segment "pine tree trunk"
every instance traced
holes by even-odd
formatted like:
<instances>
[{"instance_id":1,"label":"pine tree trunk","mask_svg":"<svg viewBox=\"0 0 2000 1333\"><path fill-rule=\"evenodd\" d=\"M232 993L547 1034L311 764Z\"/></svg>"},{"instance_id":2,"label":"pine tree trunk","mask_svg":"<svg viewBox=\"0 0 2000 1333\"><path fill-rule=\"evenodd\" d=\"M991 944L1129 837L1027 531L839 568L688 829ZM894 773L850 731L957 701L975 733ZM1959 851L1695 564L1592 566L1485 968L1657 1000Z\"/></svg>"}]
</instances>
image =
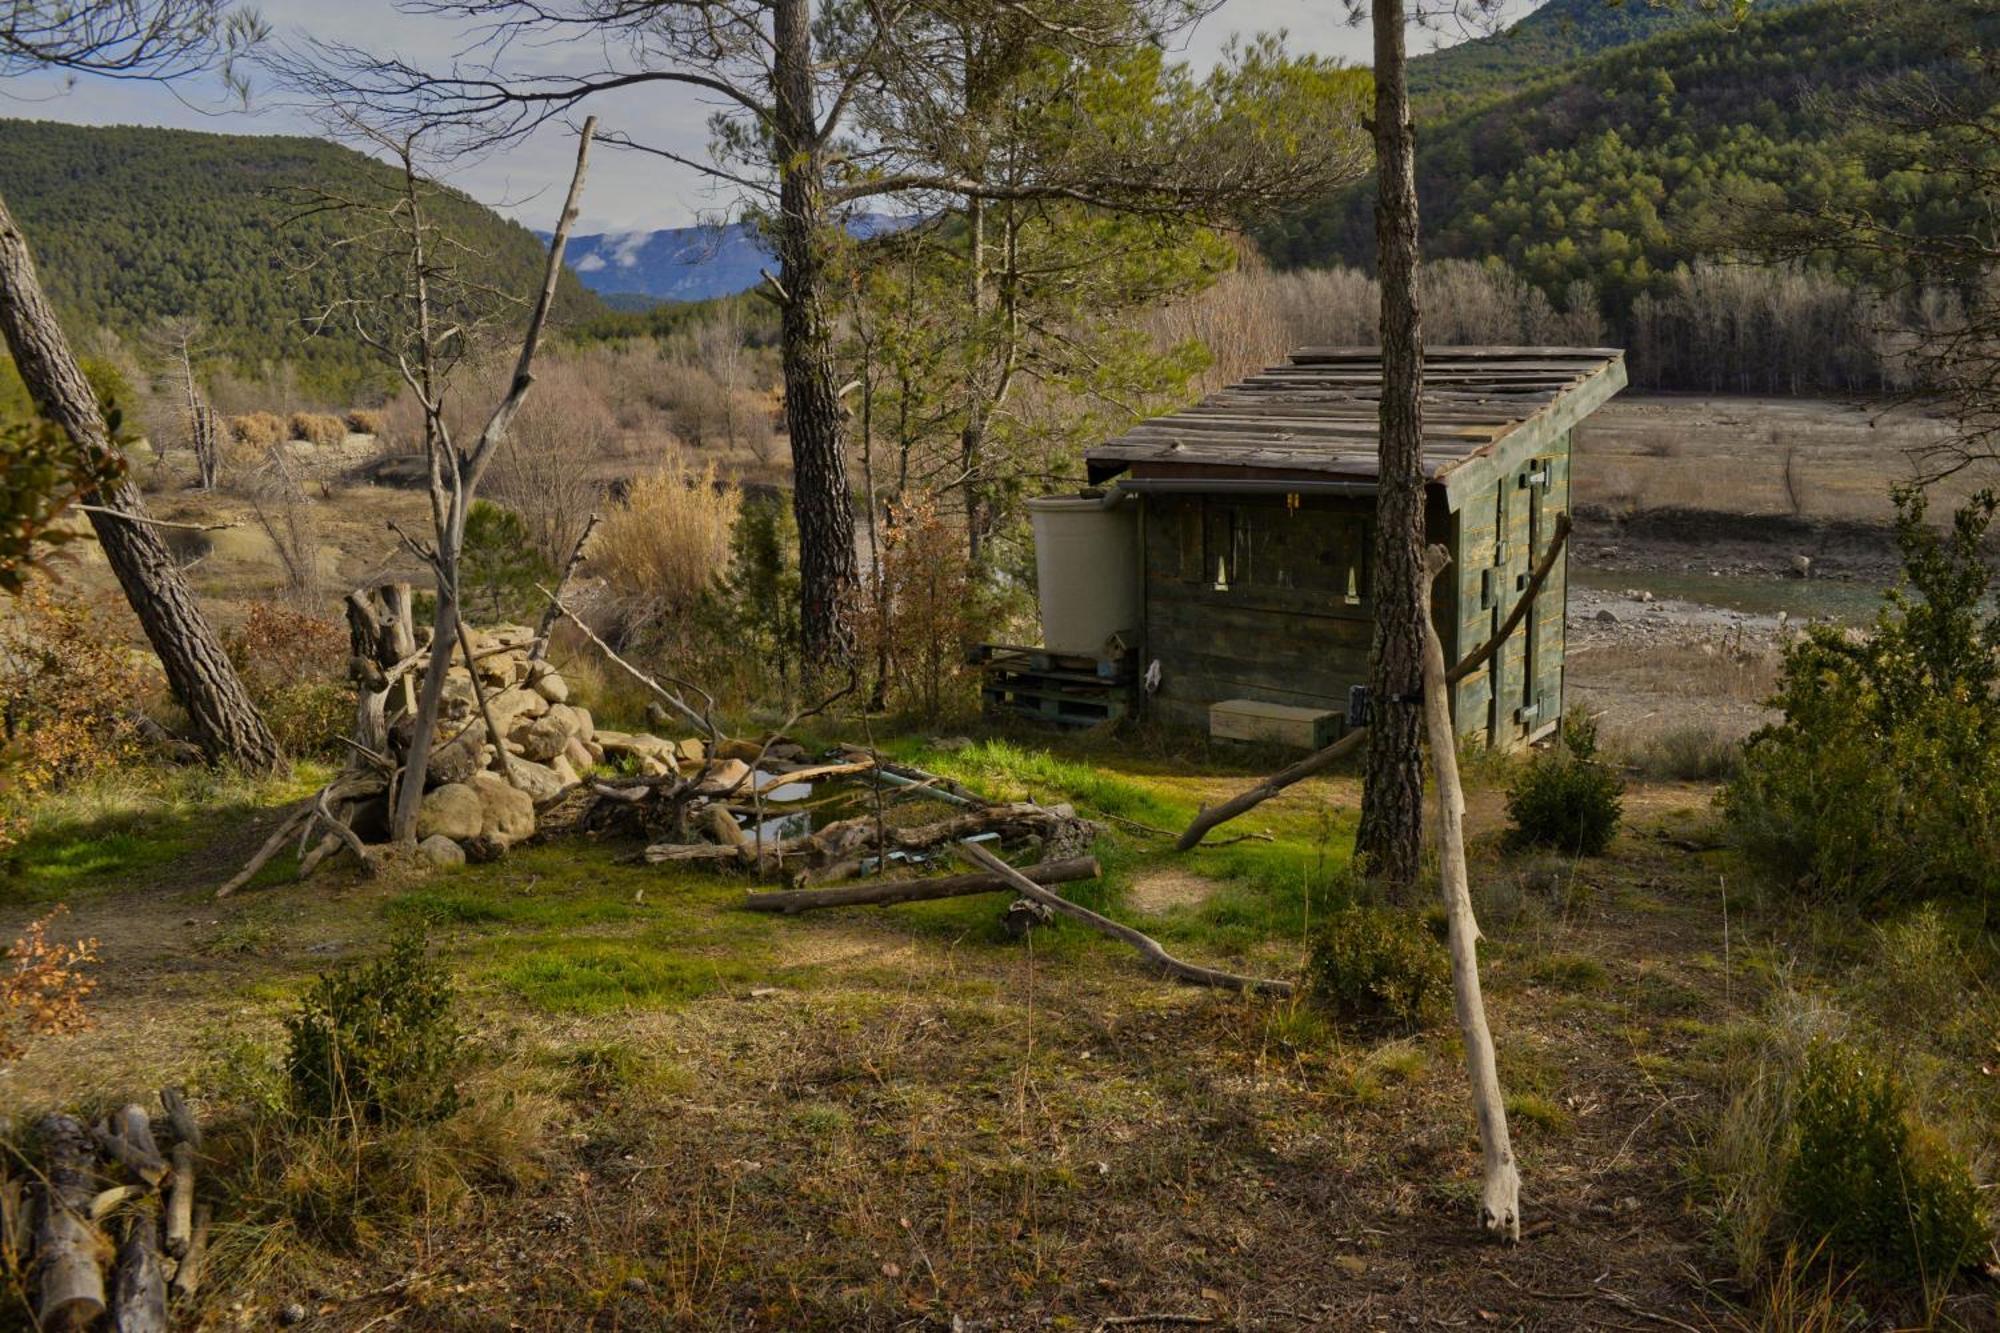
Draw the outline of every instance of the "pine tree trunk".
<instances>
[{"instance_id":1,"label":"pine tree trunk","mask_svg":"<svg viewBox=\"0 0 2000 1333\"><path fill-rule=\"evenodd\" d=\"M1374 615L1370 727L1357 851L1368 872L1396 888L1411 886L1417 875L1421 833L1422 765L1420 742L1422 719L1424 485L1422 467L1422 334L1416 287L1419 258L1419 218L1414 172L1414 135L1406 79L1404 0L1377 0L1373 7L1376 94L1374 130L1378 162L1377 241L1381 301L1380 332L1383 384L1380 404L1379 483L1371 593Z\"/></svg>"},{"instance_id":2,"label":"pine tree trunk","mask_svg":"<svg viewBox=\"0 0 2000 1333\"><path fill-rule=\"evenodd\" d=\"M794 478L793 504L798 527L802 639L807 672L844 666L851 660L855 645L851 622L858 585L853 514L825 295L824 253L817 232L826 225L813 91L810 0L776 0L773 16L774 84L773 152L781 178L776 232L782 294L781 355Z\"/></svg>"},{"instance_id":3,"label":"pine tree trunk","mask_svg":"<svg viewBox=\"0 0 2000 1333\"><path fill-rule=\"evenodd\" d=\"M103 511L88 514L104 552L165 671L173 695L187 713L198 743L211 760L231 759L252 771L270 770L284 763L279 747L244 688L157 529L144 521L145 506L136 486L121 481L85 498ZM64 430L78 449L100 456L116 451L107 425L40 286L24 235L0 200L0 330L38 412Z\"/></svg>"}]
</instances>

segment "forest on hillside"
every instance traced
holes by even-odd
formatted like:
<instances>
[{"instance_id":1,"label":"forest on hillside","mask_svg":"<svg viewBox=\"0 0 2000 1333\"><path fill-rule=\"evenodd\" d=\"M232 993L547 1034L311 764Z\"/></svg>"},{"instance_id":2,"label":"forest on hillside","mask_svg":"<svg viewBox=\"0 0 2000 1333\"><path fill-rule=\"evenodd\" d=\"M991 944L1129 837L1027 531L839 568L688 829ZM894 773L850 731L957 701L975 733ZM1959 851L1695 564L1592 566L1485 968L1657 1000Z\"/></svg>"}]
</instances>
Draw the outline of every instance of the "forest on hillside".
<instances>
[{"instance_id":1,"label":"forest on hillside","mask_svg":"<svg viewBox=\"0 0 2000 1333\"><path fill-rule=\"evenodd\" d=\"M1978 53L2000 39L2000 13L1990 7L1951 4L1881 7L1859 0L1823 0L1803 7L1757 12L1737 29L1698 25L1605 53L1517 93L1490 86L1486 99L1420 134L1418 177L1427 257L1501 260L1563 308L1593 303L1616 341L1640 342L1648 318L1687 289L1687 271L1701 259L1750 255L1776 217L1833 203L1871 212L1918 235L1975 227L1980 201L1952 192L1946 180L1905 172L1878 177L1865 173L1844 99L1884 77L1917 75L1951 87L1979 77ZM1263 234L1272 259L1287 266L1373 263L1372 185L1361 184ZM1921 285L1926 274L1890 272L1851 256L1816 265L1845 284Z\"/></svg>"},{"instance_id":2,"label":"forest on hillside","mask_svg":"<svg viewBox=\"0 0 2000 1333\"><path fill-rule=\"evenodd\" d=\"M327 192L363 199L397 187L395 169L331 142L298 137L222 135L147 127L82 127L43 121L0 119L0 171L10 206L32 239L40 272L57 306L79 330L102 328L135 343L162 319L195 319L205 327L207 349L218 367L254 377L287 362L306 393L332 398L374 395L388 385L387 371L338 320L324 329L318 323L335 300L378 282L361 250L337 246L356 222L324 207ZM532 288L544 250L531 232L456 191L438 186L428 192L445 230L459 241L469 275L516 293ZM564 275L563 314L582 318L603 309L570 275Z\"/></svg>"}]
</instances>

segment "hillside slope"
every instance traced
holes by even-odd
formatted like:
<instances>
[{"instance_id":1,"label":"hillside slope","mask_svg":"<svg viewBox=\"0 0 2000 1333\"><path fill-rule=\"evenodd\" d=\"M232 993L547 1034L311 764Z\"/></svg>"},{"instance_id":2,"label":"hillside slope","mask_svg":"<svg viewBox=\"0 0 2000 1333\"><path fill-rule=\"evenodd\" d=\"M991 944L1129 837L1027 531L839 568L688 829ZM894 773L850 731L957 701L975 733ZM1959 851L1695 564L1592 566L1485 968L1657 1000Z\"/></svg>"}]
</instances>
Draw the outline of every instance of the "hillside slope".
<instances>
[{"instance_id":1,"label":"hillside slope","mask_svg":"<svg viewBox=\"0 0 2000 1333\"><path fill-rule=\"evenodd\" d=\"M1435 114L1499 91L1512 91L1604 52L1644 42L1662 35L1716 22L1696 5L1659 3L1654 0L1550 0L1503 31L1412 57L1408 76L1412 94ZM1756 0L1758 14L1795 6L1806 0Z\"/></svg>"},{"instance_id":2,"label":"hillside slope","mask_svg":"<svg viewBox=\"0 0 2000 1333\"><path fill-rule=\"evenodd\" d=\"M1867 194L1932 226L1946 226L1977 202L1925 196L1922 183L1861 180L1845 162L1843 137L1855 131L1839 112L1839 95L1889 75L1917 70L1946 81L1969 77L1974 52L2000 42L2000 7L1947 2L1883 8L1866 0L1824 0L1753 18L1736 31L1701 25L1590 59L1566 75L1428 126L1420 131L1418 171L1426 257L1503 258L1562 303L1573 283L1588 283L1614 320L1642 293L1661 290L1675 266L1729 247L1741 218L1815 196ZM1350 190L1265 235L1267 252L1286 265L1373 264L1372 186Z\"/></svg>"},{"instance_id":3,"label":"hillside slope","mask_svg":"<svg viewBox=\"0 0 2000 1333\"><path fill-rule=\"evenodd\" d=\"M208 324L215 355L245 369L279 359L295 362L306 385L338 394L380 379L382 370L350 334L312 334L306 323L357 282L361 259L334 246L346 224L334 213L300 218L299 187L335 189L394 179L391 169L347 148L304 137L222 135L144 127L93 128L26 120L0 120L0 187L34 250L42 278L66 320L78 329L104 327L131 338L164 316L196 315ZM434 206L482 279L525 296L539 282L545 247L530 231L455 191L443 191ZM561 314L579 316L599 313L601 305L567 274Z\"/></svg>"}]
</instances>

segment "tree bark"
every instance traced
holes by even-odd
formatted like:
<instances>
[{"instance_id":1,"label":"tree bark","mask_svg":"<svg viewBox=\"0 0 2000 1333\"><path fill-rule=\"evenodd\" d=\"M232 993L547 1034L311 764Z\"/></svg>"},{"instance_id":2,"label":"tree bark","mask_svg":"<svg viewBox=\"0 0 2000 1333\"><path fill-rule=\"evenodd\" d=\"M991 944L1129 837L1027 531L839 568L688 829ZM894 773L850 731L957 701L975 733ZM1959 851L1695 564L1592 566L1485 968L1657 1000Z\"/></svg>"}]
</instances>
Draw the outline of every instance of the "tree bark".
<instances>
[{"instance_id":1,"label":"tree bark","mask_svg":"<svg viewBox=\"0 0 2000 1333\"><path fill-rule=\"evenodd\" d=\"M1416 287L1419 258L1419 217L1414 171L1414 134L1406 78L1404 0L1376 0L1372 10L1375 58L1375 134L1378 174L1377 228L1382 382L1379 422L1379 467L1374 560L1370 590L1374 623L1367 754L1356 852L1366 871L1396 889L1408 889L1417 876L1421 833L1422 770L1420 709L1424 634L1422 556L1425 528L1422 458L1422 334Z\"/></svg>"},{"instance_id":2,"label":"tree bark","mask_svg":"<svg viewBox=\"0 0 2000 1333\"><path fill-rule=\"evenodd\" d=\"M820 232L826 224L822 174L824 163L816 118L812 63L810 0L776 0L773 9L773 153L780 185L776 238L780 268L781 352L787 423L794 469L793 503L798 528L802 639L807 670L820 671L847 665L856 647L851 621L858 584L853 513L825 294L825 259Z\"/></svg>"},{"instance_id":3,"label":"tree bark","mask_svg":"<svg viewBox=\"0 0 2000 1333\"><path fill-rule=\"evenodd\" d=\"M1483 1181L1480 1224L1488 1235L1511 1243L1519 1239L1519 1175L1512 1152L1494 1049L1483 1006L1476 947L1480 936L1471 904L1463 834L1464 799L1456 762L1456 737L1450 713L1448 677L1441 642L1429 619L1429 586L1450 563L1449 551L1440 545L1430 549L1424 575L1424 712L1437 780L1441 879L1454 985L1455 1008L1465 1052L1483 1158Z\"/></svg>"},{"instance_id":4,"label":"tree bark","mask_svg":"<svg viewBox=\"0 0 2000 1333\"><path fill-rule=\"evenodd\" d=\"M122 480L85 498L92 527L166 674L171 691L188 716L198 744L211 761L229 759L254 772L280 768L284 758L159 534L145 519L145 505L136 487ZM24 235L0 199L0 331L39 414L64 430L78 450L100 457L117 453L110 431L40 285Z\"/></svg>"}]
</instances>

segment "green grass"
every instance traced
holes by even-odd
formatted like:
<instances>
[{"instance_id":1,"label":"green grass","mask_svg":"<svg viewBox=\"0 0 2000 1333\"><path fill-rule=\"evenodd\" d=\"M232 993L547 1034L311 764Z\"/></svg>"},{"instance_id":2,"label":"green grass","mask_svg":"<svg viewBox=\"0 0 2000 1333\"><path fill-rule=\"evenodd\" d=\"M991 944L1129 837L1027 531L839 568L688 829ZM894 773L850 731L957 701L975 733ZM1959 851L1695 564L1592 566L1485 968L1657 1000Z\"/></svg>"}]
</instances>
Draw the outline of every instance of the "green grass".
<instances>
[{"instance_id":1,"label":"green grass","mask_svg":"<svg viewBox=\"0 0 2000 1333\"><path fill-rule=\"evenodd\" d=\"M1594 958L1578 954L1548 954L1534 960L1528 968L1528 976L1537 983L1566 991L1582 991L1604 989L1610 982L1609 974L1601 962Z\"/></svg>"},{"instance_id":2,"label":"green grass","mask_svg":"<svg viewBox=\"0 0 2000 1333\"><path fill-rule=\"evenodd\" d=\"M15 846L0 854L0 907L29 906L128 886L143 878L150 883L185 860L209 847L218 829L245 827L261 810L298 799L326 781L329 772L321 765L301 762L287 777L253 778L223 770L138 766L105 773L38 799L27 835ZM267 866L252 884L264 885L289 876L295 865L288 853ZM207 865L203 868L217 884L235 868Z\"/></svg>"}]
</instances>

